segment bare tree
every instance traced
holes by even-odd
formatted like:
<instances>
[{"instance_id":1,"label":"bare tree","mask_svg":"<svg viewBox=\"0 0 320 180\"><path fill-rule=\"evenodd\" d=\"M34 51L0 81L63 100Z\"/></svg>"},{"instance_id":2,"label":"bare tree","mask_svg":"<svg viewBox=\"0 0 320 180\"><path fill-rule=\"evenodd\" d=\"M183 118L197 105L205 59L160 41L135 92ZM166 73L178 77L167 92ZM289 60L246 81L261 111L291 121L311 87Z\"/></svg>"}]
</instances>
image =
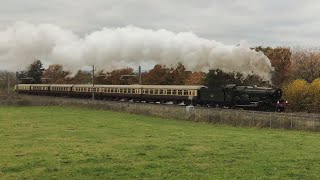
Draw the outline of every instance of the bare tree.
<instances>
[{"instance_id":1,"label":"bare tree","mask_svg":"<svg viewBox=\"0 0 320 180\"><path fill-rule=\"evenodd\" d=\"M316 50L312 50L300 49L293 52L292 56L293 70L293 74L292 74L294 79L304 79L310 83L311 82L315 79L319 77L320 77L320 51Z\"/></svg>"}]
</instances>

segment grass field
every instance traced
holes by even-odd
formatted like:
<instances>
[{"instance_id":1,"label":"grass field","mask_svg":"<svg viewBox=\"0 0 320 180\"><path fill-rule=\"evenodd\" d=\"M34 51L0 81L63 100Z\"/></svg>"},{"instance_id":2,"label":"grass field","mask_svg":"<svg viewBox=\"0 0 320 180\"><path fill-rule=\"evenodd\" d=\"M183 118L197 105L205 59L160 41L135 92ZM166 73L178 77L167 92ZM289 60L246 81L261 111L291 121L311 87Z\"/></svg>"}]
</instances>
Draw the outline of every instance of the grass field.
<instances>
[{"instance_id":1,"label":"grass field","mask_svg":"<svg viewBox=\"0 0 320 180\"><path fill-rule=\"evenodd\" d=\"M65 107L0 107L0 179L136 179L248 179L277 179L281 178L294 179L320 179L320 134L314 133L261 129L239 128L165 119L120 113Z\"/></svg>"}]
</instances>

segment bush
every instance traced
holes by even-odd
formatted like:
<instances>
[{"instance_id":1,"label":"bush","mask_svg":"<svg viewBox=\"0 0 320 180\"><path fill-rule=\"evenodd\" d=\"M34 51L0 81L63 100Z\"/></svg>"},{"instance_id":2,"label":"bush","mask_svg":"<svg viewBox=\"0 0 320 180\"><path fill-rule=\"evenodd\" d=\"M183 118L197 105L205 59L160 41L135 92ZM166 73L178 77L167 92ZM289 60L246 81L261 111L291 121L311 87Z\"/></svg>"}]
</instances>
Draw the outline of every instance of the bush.
<instances>
[{"instance_id":1,"label":"bush","mask_svg":"<svg viewBox=\"0 0 320 180\"><path fill-rule=\"evenodd\" d=\"M298 79L293 81L288 85L284 87L284 95L285 99L289 101L290 105L290 108L295 111L319 111L316 107L320 107L320 78L316 78L310 85L307 81L300 79Z\"/></svg>"}]
</instances>

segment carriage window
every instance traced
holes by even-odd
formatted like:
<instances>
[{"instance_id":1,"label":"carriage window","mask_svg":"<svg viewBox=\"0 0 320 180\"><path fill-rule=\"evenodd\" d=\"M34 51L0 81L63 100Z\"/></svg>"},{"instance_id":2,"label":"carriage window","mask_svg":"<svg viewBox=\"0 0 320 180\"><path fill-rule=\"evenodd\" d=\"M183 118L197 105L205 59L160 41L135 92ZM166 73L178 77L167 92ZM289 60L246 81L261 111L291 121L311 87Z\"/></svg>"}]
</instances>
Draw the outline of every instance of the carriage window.
<instances>
[{"instance_id":1,"label":"carriage window","mask_svg":"<svg viewBox=\"0 0 320 180\"><path fill-rule=\"evenodd\" d=\"M187 96L188 94L188 90L184 90L184 95Z\"/></svg>"},{"instance_id":2,"label":"carriage window","mask_svg":"<svg viewBox=\"0 0 320 180\"><path fill-rule=\"evenodd\" d=\"M178 90L178 95L182 95L182 90Z\"/></svg>"},{"instance_id":3,"label":"carriage window","mask_svg":"<svg viewBox=\"0 0 320 180\"><path fill-rule=\"evenodd\" d=\"M134 89L132 89L132 93L134 94L138 92L138 90Z\"/></svg>"},{"instance_id":4,"label":"carriage window","mask_svg":"<svg viewBox=\"0 0 320 180\"><path fill-rule=\"evenodd\" d=\"M189 91L189 95L194 96L194 91L192 90L193 91Z\"/></svg>"},{"instance_id":5,"label":"carriage window","mask_svg":"<svg viewBox=\"0 0 320 180\"><path fill-rule=\"evenodd\" d=\"M177 90L172 90L172 95L176 95L177 94Z\"/></svg>"},{"instance_id":6,"label":"carriage window","mask_svg":"<svg viewBox=\"0 0 320 180\"><path fill-rule=\"evenodd\" d=\"M167 95L171 95L171 90L167 90Z\"/></svg>"},{"instance_id":7,"label":"carriage window","mask_svg":"<svg viewBox=\"0 0 320 180\"><path fill-rule=\"evenodd\" d=\"M161 94L163 94L163 90L159 90L159 94L163 95Z\"/></svg>"},{"instance_id":8,"label":"carriage window","mask_svg":"<svg viewBox=\"0 0 320 180\"><path fill-rule=\"evenodd\" d=\"M159 90L157 88L155 91L154 89L154 94L158 94Z\"/></svg>"},{"instance_id":9,"label":"carriage window","mask_svg":"<svg viewBox=\"0 0 320 180\"><path fill-rule=\"evenodd\" d=\"M153 89L149 89L149 94L154 94L154 90Z\"/></svg>"}]
</instances>

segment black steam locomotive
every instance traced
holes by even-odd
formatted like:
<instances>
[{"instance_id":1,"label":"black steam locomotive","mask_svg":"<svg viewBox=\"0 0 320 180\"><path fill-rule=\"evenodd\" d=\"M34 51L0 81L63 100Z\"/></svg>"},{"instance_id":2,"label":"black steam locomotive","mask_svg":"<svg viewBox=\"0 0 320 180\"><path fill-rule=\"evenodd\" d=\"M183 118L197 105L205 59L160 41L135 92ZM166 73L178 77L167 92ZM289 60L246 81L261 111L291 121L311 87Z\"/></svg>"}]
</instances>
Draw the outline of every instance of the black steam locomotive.
<instances>
[{"instance_id":1,"label":"black steam locomotive","mask_svg":"<svg viewBox=\"0 0 320 180\"><path fill-rule=\"evenodd\" d=\"M240 107L244 109L260 110L265 111L284 111L286 106L285 101L281 100L282 94L281 89L261 87L243 86L232 85L229 85L218 88L210 88L200 89L199 95L200 97L200 104L212 106L220 106L233 108Z\"/></svg>"},{"instance_id":2,"label":"black steam locomotive","mask_svg":"<svg viewBox=\"0 0 320 180\"><path fill-rule=\"evenodd\" d=\"M62 96L80 98L91 98L92 94L94 93L96 99L115 100L128 100L150 102L155 102L166 103L171 102L175 104L183 103L187 105L198 105L212 107L217 107L238 108L258 110L269 111L285 111L285 104L283 100L281 100L282 94L281 89L260 87L229 85L216 88L209 88L205 86L164 85L94 85L68 84L18 84L15 88L17 93L36 95L58 96Z\"/></svg>"}]
</instances>

